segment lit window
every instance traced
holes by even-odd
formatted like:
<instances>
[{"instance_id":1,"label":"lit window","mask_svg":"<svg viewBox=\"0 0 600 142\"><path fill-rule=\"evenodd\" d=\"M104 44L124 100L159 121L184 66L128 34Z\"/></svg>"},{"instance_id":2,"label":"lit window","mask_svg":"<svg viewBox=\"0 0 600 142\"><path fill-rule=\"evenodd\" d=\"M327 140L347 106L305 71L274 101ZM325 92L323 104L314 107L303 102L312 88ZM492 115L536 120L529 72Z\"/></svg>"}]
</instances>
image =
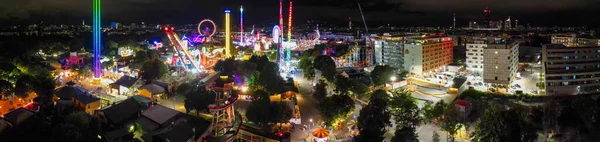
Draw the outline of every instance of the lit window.
<instances>
[{"instance_id":1,"label":"lit window","mask_svg":"<svg viewBox=\"0 0 600 142\"><path fill-rule=\"evenodd\" d=\"M495 54L498 54L498 51L495 51Z\"/></svg>"}]
</instances>

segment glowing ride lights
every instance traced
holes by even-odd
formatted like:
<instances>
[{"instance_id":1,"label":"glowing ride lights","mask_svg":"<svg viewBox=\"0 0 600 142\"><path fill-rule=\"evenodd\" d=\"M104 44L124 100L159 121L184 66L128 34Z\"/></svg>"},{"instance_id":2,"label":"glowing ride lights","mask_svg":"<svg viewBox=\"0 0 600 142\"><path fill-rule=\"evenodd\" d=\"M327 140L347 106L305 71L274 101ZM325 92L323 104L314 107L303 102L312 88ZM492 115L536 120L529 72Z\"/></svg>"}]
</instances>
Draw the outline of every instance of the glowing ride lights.
<instances>
[{"instance_id":1,"label":"glowing ride lights","mask_svg":"<svg viewBox=\"0 0 600 142\"><path fill-rule=\"evenodd\" d=\"M287 36L288 36L287 40L290 41L291 41L291 37L292 23L292 1L290 0L289 10L288 21L288 31Z\"/></svg>"},{"instance_id":2,"label":"glowing ride lights","mask_svg":"<svg viewBox=\"0 0 600 142\"><path fill-rule=\"evenodd\" d=\"M202 32L201 25L205 23L206 22L210 23L210 25L211 23L213 28L212 31L209 35L203 35L204 37L209 39L213 37L212 36L216 33L216 25L212 20L208 19L205 19L203 20L199 23L197 28L198 32L198 34L201 34L202 35Z\"/></svg>"},{"instance_id":3,"label":"glowing ride lights","mask_svg":"<svg viewBox=\"0 0 600 142\"><path fill-rule=\"evenodd\" d=\"M281 28L277 25L276 24L273 28L272 33L272 41L275 43L277 43L277 58L276 63L278 63L279 64L282 57L281 52L281 48L280 50L282 42L281 40L282 40L280 36L281 34Z\"/></svg>"},{"instance_id":4,"label":"glowing ride lights","mask_svg":"<svg viewBox=\"0 0 600 142\"><path fill-rule=\"evenodd\" d=\"M93 41L94 57L93 61L94 71L94 79L93 83L98 84L100 84L101 69L101 65L100 61L101 57L101 46L102 48L101 41L101 0L93 0Z\"/></svg>"},{"instance_id":5,"label":"glowing ride lights","mask_svg":"<svg viewBox=\"0 0 600 142\"><path fill-rule=\"evenodd\" d=\"M231 56L230 50L231 46L230 28L230 10L225 10L225 48L226 58L232 57Z\"/></svg>"}]
</instances>

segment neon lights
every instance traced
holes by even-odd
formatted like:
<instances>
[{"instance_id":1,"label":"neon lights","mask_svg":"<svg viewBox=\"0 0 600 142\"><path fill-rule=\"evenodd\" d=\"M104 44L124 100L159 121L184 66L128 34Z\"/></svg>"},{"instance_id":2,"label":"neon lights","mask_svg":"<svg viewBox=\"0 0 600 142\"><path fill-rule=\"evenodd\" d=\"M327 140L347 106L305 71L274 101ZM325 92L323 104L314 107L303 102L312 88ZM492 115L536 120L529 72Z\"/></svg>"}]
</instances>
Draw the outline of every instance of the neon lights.
<instances>
[{"instance_id":1,"label":"neon lights","mask_svg":"<svg viewBox=\"0 0 600 142\"><path fill-rule=\"evenodd\" d=\"M205 19L203 20L199 23L197 28L198 32L198 34L202 34L201 27L202 24L206 22L208 22L212 24L213 28L212 33L209 35L205 35L203 36L208 36L209 38L213 38L212 37L216 32L216 25L212 20L208 19Z\"/></svg>"},{"instance_id":2,"label":"neon lights","mask_svg":"<svg viewBox=\"0 0 600 142\"><path fill-rule=\"evenodd\" d=\"M283 29L283 21L282 8L283 4L282 6L282 0L280 0L279 11L279 28L282 29Z\"/></svg>"},{"instance_id":3,"label":"neon lights","mask_svg":"<svg viewBox=\"0 0 600 142\"><path fill-rule=\"evenodd\" d=\"M291 37L292 23L292 1L290 0L289 10L288 21L288 31L287 36L288 36L287 40L290 41L291 41Z\"/></svg>"},{"instance_id":4,"label":"neon lights","mask_svg":"<svg viewBox=\"0 0 600 142\"><path fill-rule=\"evenodd\" d=\"M240 37L240 42L242 46L245 46L244 38L243 27L243 6L240 6L240 35L241 39Z\"/></svg>"},{"instance_id":5,"label":"neon lights","mask_svg":"<svg viewBox=\"0 0 600 142\"><path fill-rule=\"evenodd\" d=\"M281 28L277 25L276 24L273 28L272 33L273 42L277 43L277 52L278 56L276 62L277 63L279 64L280 61L283 56L281 54L281 48L280 50L282 43L282 38L280 37L281 35Z\"/></svg>"},{"instance_id":6,"label":"neon lights","mask_svg":"<svg viewBox=\"0 0 600 142\"><path fill-rule=\"evenodd\" d=\"M101 65L100 61L101 57L101 36L101 0L93 0L93 43L94 55L93 59L94 77L96 78L100 78L101 74Z\"/></svg>"},{"instance_id":7,"label":"neon lights","mask_svg":"<svg viewBox=\"0 0 600 142\"><path fill-rule=\"evenodd\" d=\"M231 56L230 50L231 46L230 28L230 10L225 10L225 48L226 58L230 58Z\"/></svg>"}]
</instances>

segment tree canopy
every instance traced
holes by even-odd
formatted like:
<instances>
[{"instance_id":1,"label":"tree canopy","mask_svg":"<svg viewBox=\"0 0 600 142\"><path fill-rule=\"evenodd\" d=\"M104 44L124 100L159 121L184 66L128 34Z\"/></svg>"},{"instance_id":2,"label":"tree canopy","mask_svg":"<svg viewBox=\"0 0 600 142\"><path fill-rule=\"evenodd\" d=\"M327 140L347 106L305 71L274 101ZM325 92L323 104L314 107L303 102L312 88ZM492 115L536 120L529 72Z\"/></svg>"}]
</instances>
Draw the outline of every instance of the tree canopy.
<instances>
[{"instance_id":1,"label":"tree canopy","mask_svg":"<svg viewBox=\"0 0 600 142\"><path fill-rule=\"evenodd\" d=\"M327 126L331 126L336 125L333 123L344 120L351 112L353 112L355 105L354 106L354 101L347 95L334 95L329 97L328 97L323 101L319 104L318 108L321 119L325 122Z\"/></svg>"},{"instance_id":2,"label":"tree canopy","mask_svg":"<svg viewBox=\"0 0 600 142\"><path fill-rule=\"evenodd\" d=\"M384 65L379 65L374 68L375 69L371 72L370 76L373 82L376 86L383 85L389 82L390 82L390 78L393 76L395 76L394 70L392 67Z\"/></svg>"},{"instance_id":3,"label":"tree canopy","mask_svg":"<svg viewBox=\"0 0 600 142\"><path fill-rule=\"evenodd\" d=\"M370 97L372 98L368 105L361 109L359 117L357 118L358 126L360 133L354 140L361 141L384 141L384 135L386 131L385 127L390 126L391 122L390 121L391 114L388 108L388 104L384 97ZM373 93L384 91L382 90L378 90ZM376 96L375 94L372 96Z\"/></svg>"},{"instance_id":4,"label":"tree canopy","mask_svg":"<svg viewBox=\"0 0 600 142\"><path fill-rule=\"evenodd\" d=\"M151 83L152 81L160 78L167 74L168 72L166 65L161 61L158 59L152 59L143 64L142 68L141 68L139 73L141 78L147 83Z\"/></svg>"}]
</instances>

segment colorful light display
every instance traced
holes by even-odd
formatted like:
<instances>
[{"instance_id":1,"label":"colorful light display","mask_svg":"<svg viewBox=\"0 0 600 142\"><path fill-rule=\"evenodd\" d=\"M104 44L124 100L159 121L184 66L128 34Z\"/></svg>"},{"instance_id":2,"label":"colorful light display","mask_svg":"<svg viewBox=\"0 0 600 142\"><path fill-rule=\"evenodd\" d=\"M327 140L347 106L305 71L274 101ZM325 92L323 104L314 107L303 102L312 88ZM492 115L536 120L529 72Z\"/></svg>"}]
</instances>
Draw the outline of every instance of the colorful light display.
<instances>
[{"instance_id":1,"label":"colorful light display","mask_svg":"<svg viewBox=\"0 0 600 142\"><path fill-rule=\"evenodd\" d=\"M282 40L280 36L281 36L281 28L277 25L276 24L273 28L272 33L273 42L277 43L277 55L278 53L277 57L278 57L276 61L277 64L278 62L278 65L280 61L283 56L282 57L281 50Z\"/></svg>"},{"instance_id":2,"label":"colorful light display","mask_svg":"<svg viewBox=\"0 0 600 142\"><path fill-rule=\"evenodd\" d=\"M202 33L201 25L205 23L206 22L207 22L213 25L212 33L209 34L211 35L203 35L206 36L209 38L213 38L212 37L216 32L216 25L212 20L208 19L205 19L201 21L198 25L197 29L199 34L203 34Z\"/></svg>"},{"instance_id":3,"label":"colorful light display","mask_svg":"<svg viewBox=\"0 0 600 142\"><path fill-rule=\"evenodd\" d=\"M288 21L288 31L287 36L288 36L287 40L290 41L291 41L291 37L292 25L292 1L290 0L289 10Z\"/></svg>"},{"instance_id":4,"label":"colorful light display","mask_svg":"<svg viewBox=\"0 0 600 142\"><path fill-rule=\"evenodd\" d=\"M231 56L230 50L231 46L230 27L230 10L225 10L225 51L226 55L224 55L228 58L232 57Z\"/></svg>"},{"instance_id":5,"label":"colorful light display","mask_svg":"<svg viewBox=\"0 0 600 142\"><path fill-rule=\"evenodd\" d=\"M282 29L283 29L283 21L282 8L283 4L282 6L282 0L280 0L279 9L279 28Z\"/></svg>"},{"instance_id":6,"label":"colorful light display","mask_svg":"<svg viewBox=\"0 0 600 142\"><path fill-rule=\"evenodd\" d=\"M100 78L101 74L101 65L100 61L101 57L101 46L102 48L101 41L101 0L93 0L93 41L94 57L93 61L94 71L94 77L96 78Z\"/></svg>"}]
</instances>

